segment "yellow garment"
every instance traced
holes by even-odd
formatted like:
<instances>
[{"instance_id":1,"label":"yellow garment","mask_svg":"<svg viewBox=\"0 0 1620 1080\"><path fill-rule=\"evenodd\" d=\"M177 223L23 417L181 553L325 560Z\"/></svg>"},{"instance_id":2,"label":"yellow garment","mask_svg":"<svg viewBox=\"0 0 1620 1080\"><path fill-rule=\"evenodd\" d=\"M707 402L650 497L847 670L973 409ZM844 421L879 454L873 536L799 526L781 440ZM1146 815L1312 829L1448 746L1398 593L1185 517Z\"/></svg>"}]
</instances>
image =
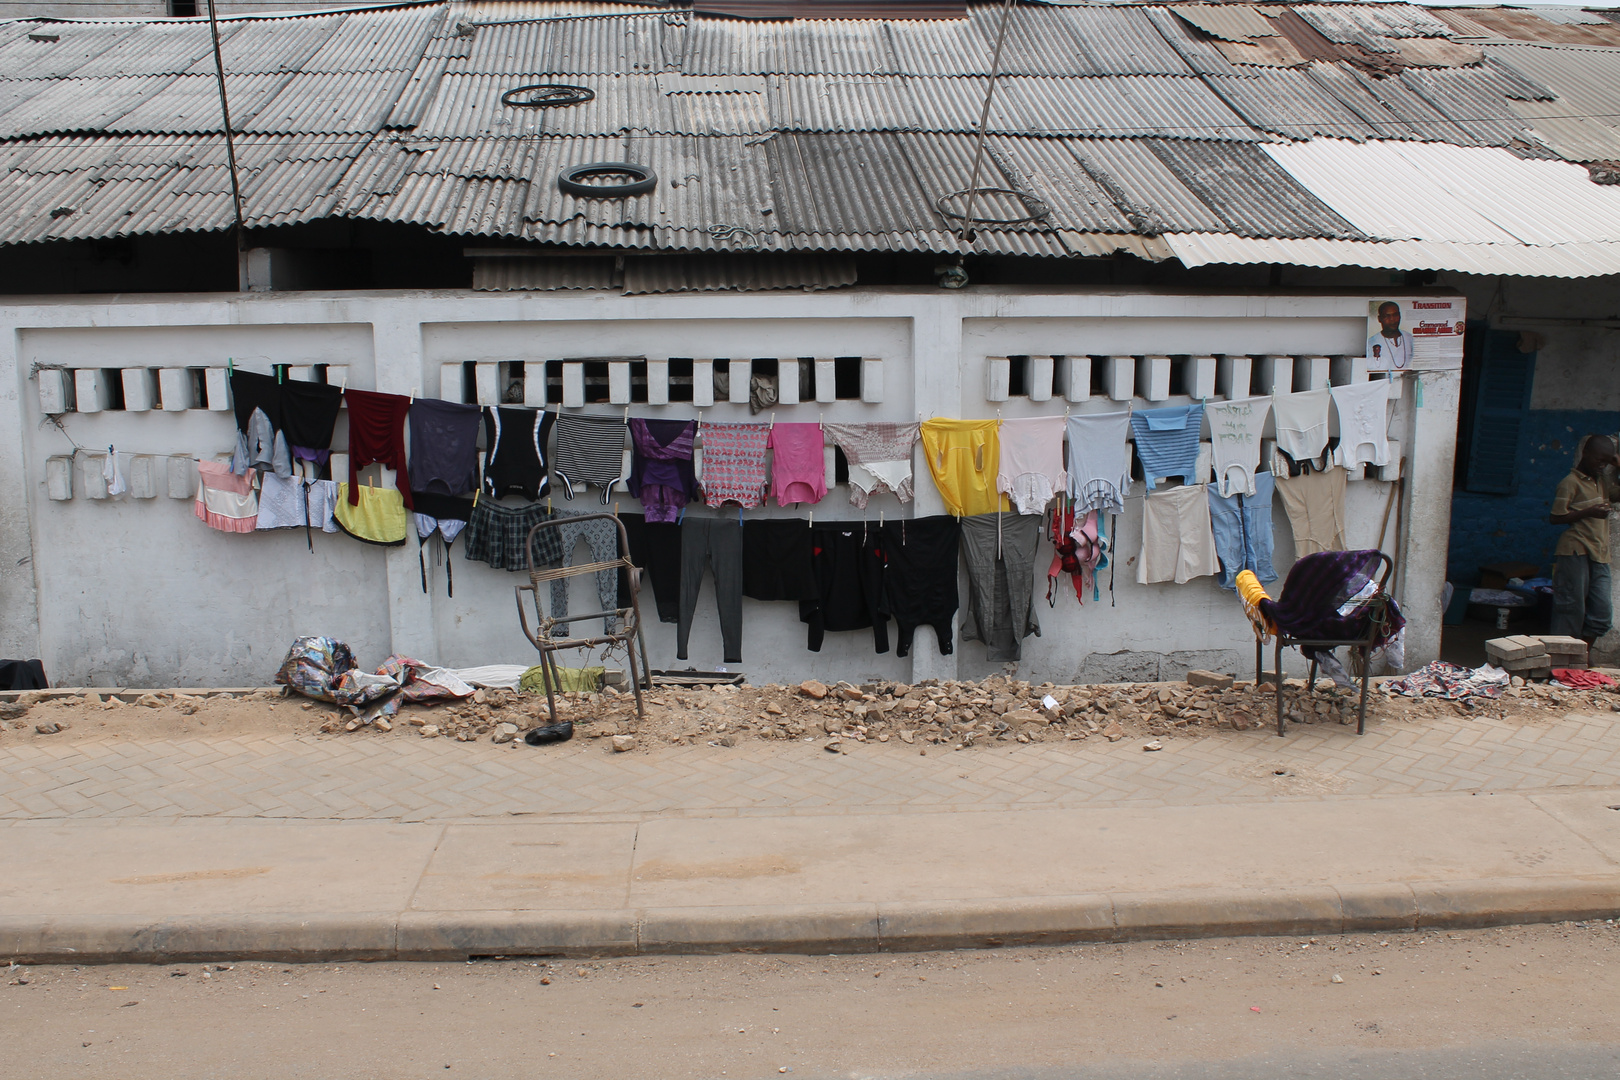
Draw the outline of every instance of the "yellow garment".
<instances>
[{"instance_id":1,"label":"yellow garment","mask_svg":"<svg viewBox=\"0 0 1620 1080\"><path fill-rule=\"evenodd\" d=\"M1276 626L1262 613L1258 601L1269 598L1253 570L1243 570L1238 573L1235 583L1236 590L1241 600L1246 614L1255 628L1257 635L1263 638L1276 633Z\"/></svg>"},{"instance_id":2,"label":"yellow garment","mask_svg":"<svg viewBox=\"0 0 1620 1080\"><path fill-rule=\"evenodd\" d=\"M999 465L999 420L932 419L922 423L920 433L931 474L950 514L960 517L1006 511L1010 508L1007 499L996 490Z\"/></svg>"},{"instance_id":3,"label":"yellow garment","mask_svg":"<svg viewBox=\"0 0 1620 1080\"><path fill-rule=\"evenodd\" d=\"M401 492L395 487L358 487L358 505L351 505L348 498L348 483L340 483L338 487L337 506L334 511L334 520L345 533L365 542L387 546L403 544L407 538L409 518L405 509Z\"/></svg>"}]
</instances>

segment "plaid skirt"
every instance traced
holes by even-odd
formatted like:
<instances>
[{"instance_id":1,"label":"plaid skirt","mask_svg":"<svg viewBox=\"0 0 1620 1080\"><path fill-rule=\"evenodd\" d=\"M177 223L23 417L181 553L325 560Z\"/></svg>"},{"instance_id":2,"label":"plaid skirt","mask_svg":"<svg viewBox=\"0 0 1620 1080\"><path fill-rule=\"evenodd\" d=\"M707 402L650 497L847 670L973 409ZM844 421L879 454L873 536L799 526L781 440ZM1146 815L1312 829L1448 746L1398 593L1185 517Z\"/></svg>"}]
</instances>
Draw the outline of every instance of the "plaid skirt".
<instances>
[{"instance_id":1,"label":"plaid skirt","mask_svg":"<svg viewBox=\"0 0 1620 1080\"><path fill-rule=\"evenodd\" d=\"M554 519L555 515L539 503L508 507L481 498L473 508L464 535L464 559L483 561L496 568L517 571L559 563L562 558L560 530L548 529L536 534L532 563L524 551L529 532L536 524Z\"/></svg>"}]
</instances>

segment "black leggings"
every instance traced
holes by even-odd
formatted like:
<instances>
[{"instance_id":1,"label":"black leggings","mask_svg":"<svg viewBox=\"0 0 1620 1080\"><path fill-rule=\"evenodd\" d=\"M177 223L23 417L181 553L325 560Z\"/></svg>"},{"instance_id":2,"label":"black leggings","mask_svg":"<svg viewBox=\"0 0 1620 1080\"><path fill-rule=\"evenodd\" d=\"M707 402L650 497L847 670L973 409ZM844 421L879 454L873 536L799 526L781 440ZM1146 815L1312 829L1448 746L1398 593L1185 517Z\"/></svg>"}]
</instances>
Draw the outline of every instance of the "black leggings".
<instances>
[{"instance_id":1,"label":"black leggings","mask_svg":"<svg viewBox=\"0 0 1620 1080\"><path fill-rule=\"evenodd\" d=\"M815 591L811 570L811 529L804 519L745 520L743 535L743 596L760 601L799 601L811 597Z\"/></svg>"},{"instance_id":2,"label":"black leggings","mask_svg":"<svg viewBox=\"0 0 1620 1080\"><path fill-rule=\"evenodd\" d=\"M642 514L622 514L618 516L625 527L631 561L650 579L659 621L665 623L678 623L680 607L681 563L681 541L680 526L673 523L647 523ZM631 602L628 582L625 573L620 574L618 607L629 607Z\"/></svg>"},{"instance_id":3,"label":"black leggings","mask_svg":"<svg viewBox=\"0 0 1620 1080\"><path fill-rule=\"evenodd\" d=\"M889 522L883 526L883 549L887 559L884 584L885 609L896 618L898 629L896 655L903 658L909 654L915 630L919 625L931 625L935 629L941 656L953 653L953 621L959 605L958 578L959 568L960 522L947 515Z\"/></svg>"}]
</instances>

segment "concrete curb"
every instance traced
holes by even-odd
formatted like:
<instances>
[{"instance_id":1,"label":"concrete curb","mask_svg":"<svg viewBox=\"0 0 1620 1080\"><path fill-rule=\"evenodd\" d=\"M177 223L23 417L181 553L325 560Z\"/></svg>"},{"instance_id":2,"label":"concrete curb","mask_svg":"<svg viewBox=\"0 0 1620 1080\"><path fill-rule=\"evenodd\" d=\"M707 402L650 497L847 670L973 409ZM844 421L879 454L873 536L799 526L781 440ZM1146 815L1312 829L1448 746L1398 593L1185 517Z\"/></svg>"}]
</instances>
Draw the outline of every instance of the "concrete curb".
<instances>
[{"instance_id":1,"label":"concrete curb","mask_svg":"<svg viewBox=\"0 0 1620 1080\"><path fill-rule=\"evenodd\" d=\"M1020 898L756 907L708 907L597 911L425 911L334 914L216 914L168 918L112 915L0 918L0 958L30 963L159 963L245 960L308 962L343 960L465 960L478 957L710 954L731 952L866 953L1225 936L1271 936L1475 927L1620 916L1620 876L1568 879L1500 879L1263 889L1191 890Z\"/></svg>"}]
</instances>

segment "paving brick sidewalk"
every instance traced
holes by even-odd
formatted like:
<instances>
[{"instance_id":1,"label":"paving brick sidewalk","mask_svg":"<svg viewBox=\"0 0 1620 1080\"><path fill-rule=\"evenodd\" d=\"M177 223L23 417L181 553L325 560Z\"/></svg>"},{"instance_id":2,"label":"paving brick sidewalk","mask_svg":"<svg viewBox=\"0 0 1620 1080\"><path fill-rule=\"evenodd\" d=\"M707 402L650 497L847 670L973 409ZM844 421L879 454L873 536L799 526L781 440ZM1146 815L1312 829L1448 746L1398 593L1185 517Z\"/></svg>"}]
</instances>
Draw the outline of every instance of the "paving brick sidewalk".
<instances>
[{"instance_id":1,"label":"paving brick sidewalk","mask_svg":"<svg viewBox=\"0 0 1620 1080\"><path fill-rule=\"evenodd\" d=\"M1351 796L1372 797L1481 790L1520 791L1620 785L1620 715L1576 713L1532 725L1482 719L1377 725L1361 738L1339 726L1298 727L1284 740L1262 731L1167 740L1163 752L1145 753L1137 741L992 746L960 752L931 748L926 756L900 744L858 746L848 755L828 754L817 743L749 743L735 748L661 747L645 753L610 755L604 741L585 739L541 750L398 738L273 736L140 742L34 743L0 748L0 823L13 825L70 820L213 818L436 820L568 814L580 818L926 812L1169 806Z\"/></svg>"}]
</instances>

